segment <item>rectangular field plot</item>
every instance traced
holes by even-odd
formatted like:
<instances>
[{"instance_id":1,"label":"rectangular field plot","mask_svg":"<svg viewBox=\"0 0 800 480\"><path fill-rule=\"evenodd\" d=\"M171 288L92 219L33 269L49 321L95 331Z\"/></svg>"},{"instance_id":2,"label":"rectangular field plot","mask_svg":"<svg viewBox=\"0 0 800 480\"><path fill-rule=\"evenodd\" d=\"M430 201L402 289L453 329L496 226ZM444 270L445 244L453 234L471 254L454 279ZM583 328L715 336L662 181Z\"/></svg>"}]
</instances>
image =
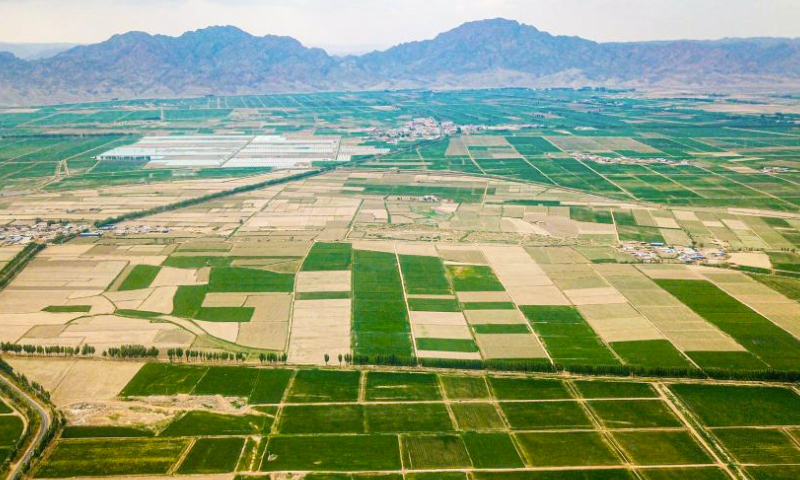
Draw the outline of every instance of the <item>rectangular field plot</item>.
<instances>
[{"instance_id":1,"label":"rectangular field plot","mask_svg":"<svg viewBox=\"0 0 800 480\"><path fill-rule=\"evenodd\" d=\"M580 465L581 466L606 466L621 465L621 461L601 434L594 432L539 432L537 433L523 433L515 434L519 445L522 450L526 464L531 467L559 467ZM609 479L618 477L610 476ZM580 476L574 478L586 478ZM564 478L553 476L553 478Z\"/></svg>"},{"instance_id":2,"label":"rectangular field plot","mask_svg":"<svg viewBox=\"0 0 800 480\"><path fill-rule=\"evenodd\" d=\"M472 476L472 480L634 480L637 478L630 470L624 469L603 468L595 470L549 470L522 472L475 472ZM686 480L701 480L693 478L688 479Z\"/></svg>"},{"instance_id":3,"label":"rectangular field plot","mask_svg":"<svg viewBox=\"0 0 800 480\"><path fill-rule=\"evenodd\" d=\"M488 377L489 383L493 392L495 397L499 400L538 400L571 399L573 398L566 385L561 380L505 377Z\"/></svg>"},{"instance_id":4,"label":"rectangular field plot","mask_svg":"<svg viewBox=\"0 0 800 480\"><path fill-rule=\"evenodd\" d=\"M673 344L666 340L651 340L643 341L614 342L610 344L611 348L621 357L626 364L637 366L652 368L692 368L691 364L686 357L682 355L680 351L675 348Z\"/></svg>"},{"instance_id":5,"label":"rectangular field plot","mask_svg":"<svg viewBox=\"0 0 800 480\"><path fill-rule=\"evenodd\" d=\"M354 353L366 355L387 355L410 356L413 351L410 334L410 328L398 263L395 254L389 253L356 250L354 254L353 273L353 329L355 336Z\"/></svg>"},{"instance_id":6,"label":"rectangular field plot","mask_svg":"<svg viewBox=\"0 0 800 480\"><path fill-rule=\"evenodd\" d=\"M380 404L365 406L367 431L371 433L421 432L450 431L454 429L447 408L442 404Z\"/></svg>"},{"instance_id":7,"label":"rectangular field plot","mask_svg":"<svg viewBox=\"0 0 800 480\"><path fill-rule=\"evenodd\" d=\"M500 407L512 430L557 430L588 429L592 428L592 423L579 403L574 401L552 402L517 403L501 402Z\"/></svg>"},{"instance_id":8,"label":"rectangular field plot","mask_svg":"<svg viewBox=\"0 0 800 480\"><path fill-rule=\"evenodd\" d=\"M431 256L423 256L399 255L400 265L404 281L406 292L410 294L441 295L453 294L449 282L445 274L444 266L440 258Z\"/></svg>"},{"instance_id":9,"label":"rectangular field plot","mask_svg":"<svg viewBox=\"0 0 800 480\"><path fill-rule=\"evenodd\" d=\"M307 406L286 406L282 409L278 431L283 434L338 433L342 434L353 433L366 433L366 428L364 412L361 405L311 405Z\"/></svg>"},{"instance_id":10,"label":"rectangular field plot","mask_svg":"<svg viewBox=\"0 0 800 480\"><path fill-rule=\"evenodd\" d=\"M53 452L47 458L42 467L35 472L36 476L42 478L61 478L81 476L165 474L178 459L189 442L184 439L89 439L61 441L57 444Z\"/></svg>"},{"instance_id":11,"label":"rectangular field plot","mask_svg":"<svg viewBox=\"0 0 800 480\"><path fill-rule=\"evenodd\" d=\"M447 469L470 468L472 464L464 443L460 436L456 435L408 435L402 437L404 454L403 463L407 469Z\"/></svg>"},{"instance_id":12,"label":"rectangular field plot","mask_svg":"<svg viewBox=\"0 0 800 480\"><path fill-rule=\"evenodd\" d=\"M209 367L200 367L181 365L174 365L163 363L146 363L123 390L120 395L127 396L170 395L191 393L197 384L207 371Z\"/></svg>"},{"instance_id":13,"label":"rectangular field plot","mask_svg":"<svg viewBox=\"0 0 800 480\"><path fill-rule=\"evenodd\" d=\"M271 436L267 450L272 456L262 458L260 471L396 471L401 469L399 441L397 435L354 435L294 436Z\"/></svg>"},{"instance_id":14,"label":"rectangular field plot","mask_svg":"<svg viewBox=\"0 0 800 480\"><path fill-rule=\"evenodd\" d=\"M706 425L712 427L757 426L785 426L800 425L800 395L790 389L779 387L704 385L677 384L670 387L699 418Z\"/></svg>"},{"instance_id":15,"label":"rectangular field plot","mask_svg":"<svg viewBox=\"0 0 800 480\"><path fill-rule=\"evenodd\" d=\"M437 377L433 374L411 373L369 372L366 379L366 390L365 397L367 401L414 401L437 400L441 399Z\"/></svg>"},{"instance_id":16,"label":"rectangular field plot","mask_svg":"<svg viewBox=\"0 0 800 480\"><path fill-rule=\"evenodd\" d=\"M631 400L613 400L609 401L593 401L588 403L589 408L596 414L603 426L610 429L680 427L681 423L670 410L665 403L657 400L653 401Z\"/></svg>"},{"instance_id":17,"label":"rectangular field plot","mask_svg":"<svg viewBox=\"0 0 800 480\"><path fill-rule=\"evenodd\" d=\"M349 270L352 263L352 245L349 243L330 243L316 242L309 251L301 267L301 271L338 271Z\"/></svg>"},{"instance_id":18,"label":"rectangular field plot","mask_svg":"<svg viewBox=\"0 0 800 480\"><path fill-rule=\"evenodd\" d=\"M525 466L509 434L505 433L466 433L462 437L470 457L475 468L520 468Z\"/></svg>"},{"instance_id":19,"label":"rectangular field plot","mask_svg":"<svg viewBox=\"0 0 800 480\"><path fill-rule=\"evenodd\" d=\"M464 266L448 265L447 270L452 280L454 289L458 292L483 292L504 291L503 285L499 281L490 267L478 265L468 265Z\"/></svg>"},{"instance_id":20,"label":"rectangular field plot","mask_svg":"<svg viewBox=\"0 0 800 480\"><path fill-rule=\"evenodd\" d=\"M641 399L648 398L657 398L658 394L651 384L634 382L620 382L597 380L577 380L574 383L581 396L586 399L600 399L629 398Z\"/></svg>"},{"instance_id":21,"label":"rectangular field plot","mask_svg":"<svg viewBox=\"0 0 800 480\"><path fill-rule=\"evenodd\" d=\"M713 434L731 454L738 463L743 464L800 464L800 447L791 437L788 433L777 429L714 429Z\"/></svg>"},{"instance_id":22,"label":"rectangular field plot","mask_svg":"<svg viewBox=\"0 0 800 480\"><path fill-rule=\"evenodd\" d=\"M448 399L486 399L491 397L485 380L483 376L467 376L445 375L440 375L439 378L443 386L445 394Z\"/></svg>"},{"instance_id":23,"label":"rectangular field plot","mask_svg":"<svg viewBox=\"0 0 800 480\"><path fill-rule=\"evenodd\" d=\"M459 429L466 431L479 431L505 429L505 424L495 408L494 404L488 403L453 403L450 407Z\"/></svg>"},{"instance_id":24,"label":"rectangular field plot","mask_svg":"<svg viewBox=\"0 0 800 480\"><path fill-rule=\"evenodd\" d=\"M263 433L272 424L272 418L265 415L229 415L200 411L190 411L171 422L159 435L166 437L207 436L232 435L246 435Z\"/></svg>"},{"instance_id":25,"label":"rectangular field plot","mask_svg":"<svg viewBox=\"0 0 800 480\"><path fill-rule=\"evenodd\" d=\"M729 480L730 476L722 469L713 467L695 467L691 468L662 468L644 469L638 471L645 480Z\"/></svg>"},{"instance_id":26,"label":"rectangular field plot","mask_svg":"<svg viewBox=\"0 0 800 480\"><path fill-rule=\"evenodd\" d=\"M641 465L690 465L713 464L712 458L690 434L684 431L671 432L661 431L644 432L640 431L623 432L619 431L612 434L633 461Z\"/></svg>"},{"instance_id":27,"label":"rectangular field plot","mask_svg":"<svg viewBox=\"0 0 800 480\"><path fill-rule=\"evenodd\" d=\"M208 474L233 472L243 448L244 444L244 438L201 438L196 441L183 461L177 471L182 474Z\"/></svg>"},{"instance_id":28,"label":"rectangular field plot","mask_svg":"<svg viewBox=\"0 0 800 480\"><path fill-rule=\"evenodd\" d=\"M359 397L359 392L361 373L352 371L301 370L297 372L288 394L287 401L293 403L349 402L355 402Z\"/></svg>"}]
</instances>

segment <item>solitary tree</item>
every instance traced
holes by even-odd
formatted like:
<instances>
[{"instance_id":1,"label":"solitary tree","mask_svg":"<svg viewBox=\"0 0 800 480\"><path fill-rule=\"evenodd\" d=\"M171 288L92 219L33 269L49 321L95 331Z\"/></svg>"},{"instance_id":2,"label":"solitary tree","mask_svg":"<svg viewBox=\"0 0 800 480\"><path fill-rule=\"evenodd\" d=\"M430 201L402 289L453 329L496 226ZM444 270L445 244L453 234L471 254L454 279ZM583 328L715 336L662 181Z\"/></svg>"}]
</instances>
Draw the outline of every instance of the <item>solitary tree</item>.
<instances>
[{"instance_id":1,"label":"solitary tree","mask_svg":"<svg viewBox=\"0 0 800 480\"><path fill-rule=\"evenodd\" d=\"M343 359L343 355L340 353L338 356L339 365L341 366Z\"/></svg>"},{"instance_id":2,"label":"solitary tree","mask_svg":"<svg viewBox=\"0 0 800 480\"><path fill-rule=\"evenodd\" d=\"M324 354L324 359L326 366L328 365L330 358L329 354L325 353L327 354Z\"/></svg>"}]
</instances>

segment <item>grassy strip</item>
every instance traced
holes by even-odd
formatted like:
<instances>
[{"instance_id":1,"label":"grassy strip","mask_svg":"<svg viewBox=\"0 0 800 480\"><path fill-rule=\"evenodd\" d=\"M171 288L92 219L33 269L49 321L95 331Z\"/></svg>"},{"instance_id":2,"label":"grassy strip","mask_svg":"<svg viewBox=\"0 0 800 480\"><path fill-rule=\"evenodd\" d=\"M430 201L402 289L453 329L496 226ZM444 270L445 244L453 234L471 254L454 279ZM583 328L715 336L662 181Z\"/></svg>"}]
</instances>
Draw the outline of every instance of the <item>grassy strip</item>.
<instances>
[{"instance_id":1,"label":"grassy strip","mask_svg":"<svg viewBox=\"0 0 800 480\"><path fill-rule=\"evenodd\" d=\"M431 351L454 352L479 352L478 347L472 339L447 339L425 338L418 338L416 342L418 350Z\"/></svg>"},{"instance_id":2,"label":"grassy strip","mask_svg":"<svg viewBox=\"0 0 800 480\"><path fill-rule=\"evenodd\" d=\"M91 306L87 305L56 305L52 306L45 307L42 311L53 313L87 313L91 311Z\"/></svg>"}]
</instances>

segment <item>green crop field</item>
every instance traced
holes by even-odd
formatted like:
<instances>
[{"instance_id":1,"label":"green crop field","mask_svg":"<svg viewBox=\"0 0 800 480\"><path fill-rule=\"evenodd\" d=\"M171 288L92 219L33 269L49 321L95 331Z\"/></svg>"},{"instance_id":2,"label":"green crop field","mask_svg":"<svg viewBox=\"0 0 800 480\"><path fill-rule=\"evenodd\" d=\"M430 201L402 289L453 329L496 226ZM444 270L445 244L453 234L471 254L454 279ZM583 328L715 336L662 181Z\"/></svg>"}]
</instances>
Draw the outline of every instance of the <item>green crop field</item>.
<instances>
[{"instance_id":1,"label":"green crop field","mask_svg":"<svg viewBox=\"0 0 800 480\"><path fill-rule=\"evenodd\" d=\"M156 396L160 387L142 389L142 385L174 383L170 391L184 390L193 383L192 396L205 384L202 394L216 393L239 399L240 405L259 405L255 409L225 414L196 410L181 414L162 427L150 431L126 427L69 427L35 474L39 477L91 476L91 461L106 475L162 474L169 471L185 474L284 472L310 472L311 478L441 478L548 478L560 471L575 478L720 479L728 463L759 471L794 465L800 457L797 441L800 434L800 393L788 387L732 385L709 381L611 380L586 377L559 378L525 375L430 373L384 369L209 367L191 367L150 363L122 391ZM730 458L726 464L714 458Z\"/></svg>"}]
</instances>

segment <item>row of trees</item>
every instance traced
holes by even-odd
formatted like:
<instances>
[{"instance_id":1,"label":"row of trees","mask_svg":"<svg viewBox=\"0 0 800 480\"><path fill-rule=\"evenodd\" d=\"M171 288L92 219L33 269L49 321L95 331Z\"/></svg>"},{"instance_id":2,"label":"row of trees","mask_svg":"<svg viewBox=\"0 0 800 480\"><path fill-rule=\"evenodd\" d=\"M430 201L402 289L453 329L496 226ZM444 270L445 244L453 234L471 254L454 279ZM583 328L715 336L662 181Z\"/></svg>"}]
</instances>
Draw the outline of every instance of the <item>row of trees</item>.
<instances>
[{"instance_id":1,"label":"row of trees","mask_svg":"<svg viewBox=\"0 0 800 480\"><path fill-rule=\"evenodd\" d=\"M271 186L298 180L318 175L331 168L323 168L319 170L310 171L257 183L243 186L228 190L213 193L191 199L186 200L145 210L135 211L115 217L110 217L100 221L95 222L95 226L114 224L128 220L132 220L179 209L222 198L241 193L252 191Z\"/></svg>"},{"instance_id":2,"label":"row of trees","mask_svg":"<svg viewBox=\"0 0 800 480\"><path fill-rule=\"evenodd\" d=\"M79 355L86 356L94 354L97 350L93 346L86 344L80 347L64 346L60 346L56 345L48 346L24 344L20 344L9 342L1 342L0 349L3 353L14 353L19 354L24 353L30 355L44 355L49 356L53 355L60 356L72 356Z\"/></svg>"},{"instance_id":3,"label":"row of trees","mask_svg":"<svg viewBox=\"0 0 800 480\"><path fill-rule=\"evenodd\" d=\"M102 353L102 357L121 358L156 358L159 354L159 350L155 347L148 348L142 345L123 345L119 347L112 347Z\"/></svg>"},{"instance_id":4,"label":"row of trees","mask_svg":"<svg viewBox=\"0 0 800 480\"><path fill-rule=\"evenodd\" d=\"M240 352L233 353L225 352L217 352L193 350L185 350L181 348L172 348L167 350L167 355L170 361L179 361L185 358L186 361L217 361L244 362L248 356Z\"/></svg>"},{"instance_id":5,"label":"row of trees","mask_svg":"<svg viewBox=\"0 0 800 480\"><path fill-rule=\"evenodd\" d=\"M261 364L268 363L272 364L279 363L286 363L288 359L288 355L285 353L277 354L279 353L260 353L259 356L259 360Z\"/></svg>"},{"instance_id":6,"label":"row of trees","mask_svg":"<svg viewBox=\"0 0 800 480\"><path fill-rule=\"evenodd\" d=\"M44 244L32 242L26 246L4 267L0 271L0 291L12 281L16 276L35 256L39 252L45 248Z\"/></svg>"}]
</instances>

